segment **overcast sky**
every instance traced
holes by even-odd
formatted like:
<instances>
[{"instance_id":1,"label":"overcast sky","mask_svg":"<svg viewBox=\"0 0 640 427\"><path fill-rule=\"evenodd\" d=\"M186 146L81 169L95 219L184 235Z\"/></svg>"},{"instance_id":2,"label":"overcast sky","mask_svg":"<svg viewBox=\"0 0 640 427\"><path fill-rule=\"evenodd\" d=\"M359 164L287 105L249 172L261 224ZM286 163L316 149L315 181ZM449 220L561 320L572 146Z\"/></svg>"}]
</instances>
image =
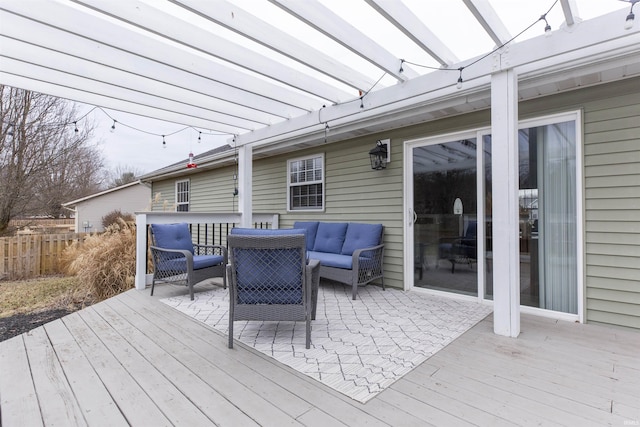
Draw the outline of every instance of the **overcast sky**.
<instances>
[{"instance_id":1,"label":"overcast sky","mask_svg":"<svg viewBox=\"0 0 640 427\"><path fill-rule=\"evenodd\" d=\"M97 145L103 154L108 167L129 166L144 174L188 158L190 152L199 154L229 142L231 137L202 129L201 140L198 141L199 132L180 124L169 123L112 110L94 109L85 119L95 121L96 127L93 143ZM528 26L551 6L554 0L491 0L492 4L505 23L511 33L515 35ZM459 28L453 28L447 23L456 21L452 18L428 23L432 30L447 42L461 60L489 52L492 47L480 46L465 30L466 23L460 22ZM580 18L589 19L619 9L629 9L629 4L619 0L576 0ZM456 13L455 9L448 6L464 7L462 1L453 3L453 0L408 0L404 2L411 8L430 7L440 4L452 14ZM548 17L549 22L555 31L563 21L561 7L558 3ZM516 41L536 36L542 33L544 26L541 22L540 28L534 27ZM81 116L94 107L77 103ZM337 3L352 4L342 0L321 0L327 4ZM276 15L268 22L280 28ZM435 30L454 32L446 38ZM111 132L113 119L117 120L115 131ZM241 4L247 4L245 0L232 0ZM354 18L351 23L357 27L359 22ZM253 13L265 18L252 7ZM163 147L161 135L165 135L165 143ZM401 51L399 55L411 55ZM83 121L79 121L77 126L82 126ZM383 36L382 41L389 43Z\"/></svg>"}]
</instances>

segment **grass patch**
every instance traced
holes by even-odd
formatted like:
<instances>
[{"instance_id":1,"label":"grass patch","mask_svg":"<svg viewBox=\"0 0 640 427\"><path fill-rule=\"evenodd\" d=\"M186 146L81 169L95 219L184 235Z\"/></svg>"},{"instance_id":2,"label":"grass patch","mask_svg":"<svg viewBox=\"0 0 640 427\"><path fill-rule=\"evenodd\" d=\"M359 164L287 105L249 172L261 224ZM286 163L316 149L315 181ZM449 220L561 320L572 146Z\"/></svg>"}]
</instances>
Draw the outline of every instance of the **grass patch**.
<instances>
[{"instance_id":1,"label":"grass patch","mask_svg":"<svg viewBox=\"0 0 640 427\"><path fill-rule=\"evenodd\" d=\"M92 304L94 300L91 294L90 287L83 283L76 277L54 276L27 280L13 281L0 281L0 318L37 311L55 309L76 310Z\"/></svg>"}]
</instances>

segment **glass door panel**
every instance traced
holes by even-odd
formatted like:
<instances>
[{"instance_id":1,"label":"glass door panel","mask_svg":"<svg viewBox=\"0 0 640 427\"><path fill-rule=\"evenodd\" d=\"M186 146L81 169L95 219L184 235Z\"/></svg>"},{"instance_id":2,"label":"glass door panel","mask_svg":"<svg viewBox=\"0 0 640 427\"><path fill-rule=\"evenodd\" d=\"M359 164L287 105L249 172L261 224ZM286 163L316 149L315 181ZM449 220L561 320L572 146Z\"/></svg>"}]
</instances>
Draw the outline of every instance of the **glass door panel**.
<instances>
[{"instance_id":1,"label":"glass door panel","mask_svg":"<svg viewBox=\"0 0 640 427\"><path fill-rule=\"evenodd\" d=\"M561 312L577 314L577 239L575 122L571 121L519 130L519 205L520 219L519 223L520 247L521 304Z\"/></svg>"},{"instance_id":2,"label":"glass door panel","mask_svg":"<svg viewBox=\"0 0 640 427\"><path fill-rule=\"evenodd\" d=\"M413 192L415 219L414 230L415 277L414 286L476 296L478 287L477 274L477 194L476 138L467 139L423 146L413 148Z\"/></svg>"}]
</instances>

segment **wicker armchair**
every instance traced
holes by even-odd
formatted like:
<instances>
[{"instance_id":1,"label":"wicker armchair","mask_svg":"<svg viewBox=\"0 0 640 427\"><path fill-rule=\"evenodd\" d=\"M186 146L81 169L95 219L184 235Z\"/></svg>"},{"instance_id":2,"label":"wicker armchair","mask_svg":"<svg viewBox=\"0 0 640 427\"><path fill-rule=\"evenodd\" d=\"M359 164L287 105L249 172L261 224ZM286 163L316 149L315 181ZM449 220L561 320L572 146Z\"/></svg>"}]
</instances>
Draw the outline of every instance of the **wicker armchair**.
<instances>
[{"instance_id":1,"label":"wicker armchair","mask_svg":"<svg viewBox=\"0 0 640 427\"><path fill-rule=\"evenodd\" d=\"M184 223L177 224L151 224L152 247L150 247L154 269L151 295L153 295L155 283L178 283L185 284L189 289L191 301L194 299L194 285L204 280L216 277L223 277L223 288L227 288L226 276L227 250L224 246L214 245L199 245L193 243L188 224Z\"/></svg>"},{"instance_id":2,"label":"wicker armchair","mask_svg":"<svg viewBox=\"0 0 640 427\"><path fill-rule=\"evenodd\" d=\"M315 314L315 303L319 278L319 263L316 259L307 262L304 230L258 230L246 230L246 235L242 230L234 229L228 237L229 261L227 272L229 283L230 306L229 315L229 348L233 348L233 324L237 320L286 321L306 321L306 348L310 348L311 321Z\"/></svg>"}]
</instances>

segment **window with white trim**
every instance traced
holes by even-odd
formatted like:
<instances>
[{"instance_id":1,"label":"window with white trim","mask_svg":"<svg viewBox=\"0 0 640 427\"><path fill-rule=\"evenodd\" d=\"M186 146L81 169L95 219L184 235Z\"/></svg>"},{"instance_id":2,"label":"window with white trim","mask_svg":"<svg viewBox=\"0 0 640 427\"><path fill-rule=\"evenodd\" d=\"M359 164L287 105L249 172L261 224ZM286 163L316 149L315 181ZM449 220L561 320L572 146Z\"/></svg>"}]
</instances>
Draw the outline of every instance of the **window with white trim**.
<instances>
[{"instance_id":1,"label":"window with white trim","mask_svg":"<svg viewBox=\"0 0 640 427\"><path fill-rule=\"evenodd\" d=\"M288 192L288 198L287 209L291 211L298 211L302 210L311 211L320 211L324 209L324 155L316 155L314 156L290 160L287 162L288 176L287 180Z\"/></svg>"},{"instance_id":2,"label":"window with white trim","mask_svg":"<svg viewBox=\"0 0 640 427\"><path fill-rule=\"evenodd\" d=\"M190 180L182 180L180 181L176 181L175 185L176 193L176 212L189 212L190 190Z\"/></svg>"}]
</instances>

